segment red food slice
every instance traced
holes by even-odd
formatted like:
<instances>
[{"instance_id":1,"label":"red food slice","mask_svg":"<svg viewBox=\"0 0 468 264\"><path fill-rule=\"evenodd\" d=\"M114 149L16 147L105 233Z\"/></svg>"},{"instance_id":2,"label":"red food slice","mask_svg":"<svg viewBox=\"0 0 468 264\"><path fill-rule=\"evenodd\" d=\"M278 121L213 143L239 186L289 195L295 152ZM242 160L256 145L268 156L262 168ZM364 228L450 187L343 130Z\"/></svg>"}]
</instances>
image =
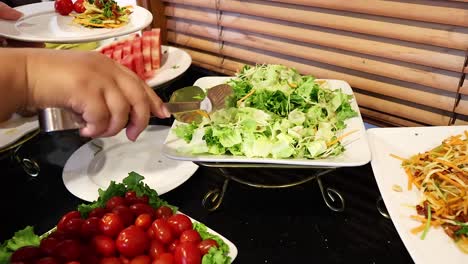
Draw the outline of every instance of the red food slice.
<instances>
[{"instance_id":1,"label":"red food slice","mask_svg":"<svg viewBox=\"0 0 468 264\"><path fill-rule=\"evenodd\" d=\"M144 66L143 56L141 52L137 52L133 54L134 58L133 62L136 74L142 79L144 80L145 79L144 75L145 71Z\"/></svg>"},{"instance_id":2,"label":"red food slice","mask_svg":"<svg viewBox=\"0 0 468 264\"><path fill-rule=\"evenodd\" d=\"M161 53L161 48L160 29L158 28L154 28L156 29L152 29L150 36L151 40L151 50L152 68L155 69L159 69L161 65L162 54Z\"/></svg>"},{"instance_id":3,"label":"red food slice","mask_svg":"<svg viewBox=\"0 0 468 264\"><path fill-rule=\"evenodd\" d=\"M142 42L142 51L144 64L145 68L145 72L148 72L152 70L152 66L151 49L151 32L149 31L145 31L144 33L143 31Z\"/></svg>"},{"instance_id":4,"label":"red food slice","mask_svg":"<svg viewBox=\"0 0 468 264\"><path fill-rule=\"evenodd\" d=\"M132 43L132 54L141 53L142 51L142 45L141 38L135 38Z\"/></svg>"},{"instance_id":5,"label":"red food slice","mask_svg":"<svg viewBox=\"0 0 468 264\"><path fill-rule=\"evenodd\" d=\"M116 49L114 49L112 57L114 60L120 63L122 59L122 55L123 51L121 46L117 46Z\"/></svg>"},{"instance_id":6,"label":"red food slice","mask_svg":"<svg viewBox=\"0 0 468 264\"><path fill-rule=\"evenodd\" d=\"M126 67L133 71L134 72L136 72L133 61L134 61L134 57L131 53L130 55L126 56L121 60L121 64Z\"/></svg>"},{"instance_id":7,"label":"red food slice","mask_svg":"<svg viewBox=\"0 0 468 264\"><path fill-rule=\"evenodd\" d=\"M125 41L125 42L123 46L123 53L122 55L124 59L127 56L132 54L132 40L129 40Z\"/></svg>"},{"instance_id":8,"label":"red food slice","mask_svg":"<svg viewBox=\"0 0 468 264\"><path fill-rule=\"evenodd\" d=\"M113 50L109 49L110 50L106 50L104 53L104 55L108 56L110 58L114 57L113 56Z\"/></svg>"}]
</instances>

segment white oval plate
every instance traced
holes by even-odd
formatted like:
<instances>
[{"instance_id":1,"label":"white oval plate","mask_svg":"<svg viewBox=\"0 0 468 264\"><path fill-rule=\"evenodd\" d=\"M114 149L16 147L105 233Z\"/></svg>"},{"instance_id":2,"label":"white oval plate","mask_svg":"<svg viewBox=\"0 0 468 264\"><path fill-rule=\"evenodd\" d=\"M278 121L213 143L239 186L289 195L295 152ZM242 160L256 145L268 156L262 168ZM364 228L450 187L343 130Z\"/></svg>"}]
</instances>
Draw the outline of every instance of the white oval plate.
<instances>
[{"instance_id":1,"label":"white oval plate","mask_svg":"<svg viewBox=\"0 0 468 264\"><path fill-rule=\"evenodd\" d=\"M87 28L81 25L72 23L73 17L69 16L63 16L56 12L55 13L54 2L43 2L16 7L16 9L25 15L18 21L0 20L0 36L7 38L32 42L75 43L97 41L129 34L141 30L149 25L152 21L153 17L151 13L144 8L137 6L133 6L133 12L130 16L130 20L128 24L119 28L110 29L94 28Z\"/></svg>"},{"instance_id":2,"label":"white oval plate","mask_svg":"<svg viewBox=\"0 0 468 264\"><path fill-rule=\"evenodd\" d=\"M145 82L151 87L155 87L160 86L178 77L184 73L190 66L192 62L192 59L190 55L182 49L170 46L166 46L162 45L162 57L161 68L156 71L154 77L150 78Z\"/></svg>"},{"instance_id":3,"label":"white oval plate","mask_svg":"<svg viewBox=\"0 0 468 264\"><path fill-rule=\"evenodd\" d=\"M256 158L250 158L245 156L201 154L197 155L193 154L180 152L180 148L186 147L187 143L175 135L174 129L181 123L174 120L171 131L165 141L163 151L166 156L172 159L199 162L220 162L243 163L264 163L290 165L329 167L351 167L360 166L368 163L371 159L371 155L367 140L365 128L356 100L352 100L351 106L359 115L346 121L347 126L342 133L344 134L351 131L357 130L357 132L346 138L343 142L346 148L344 152L338 156L324 159L292 159ZM203 77L197 80L193 85L206 89L224 83L232 77L226 77ZM331 89L340 89L346 94L353 95L353 91L347 82L339 80L326 80Z\"/></svg>"},{"instance_id":4,"label":"white oval plate","mask_svg":"<svg viewBox=\"0 0 468 264\"><path fill-rule=\"evenodd\" d=\"M161 68L155 71L154 76L146 81L149 86L155 88L175 79L184 73L190 66L192 62L191 56L185 51L179 48L171 46L162 45L161 47L162 55ZM114 42L115 42L128 37L129 36L122 36L124 37L104 40L100 42L100 47L95 50L99 51Z\"/></svg>"},{"instance_id":5,"label":"white oval plate","mask_svg":"<svg viewBox=\"0 0 468 264\"><path fill-rule=\"evenodd\" d=\"M34 130L39 128L39 124L37 120L37 116L29 117L23 117L15 113L9 120L0 124L0 149L1 149L10 145L19 139L26 134Z\"/></svg>"},{"instance_id":6,"label":"white oval plate","mask_svg":"<svg viewBox=\"0 0 468 264\"><path fill-rule=\"evenodd\" d=\"M72 194L86 201L92 202L98 198L98 188L106 189L111 181L120 182L127 176L129 172L134 171L145 176L144 182L154 189L161 195L177 187L186 181L194 174L198 167L197 165L191 162L181 161L177 161L166 158L162 153L162 148L163 142L169 131L170 127L154 125L156 126L148 126L146 130L142 133L136 142L132 142L127 139L124 130L114 137L95 139L82 146L76 151L72 155L67 161L64 167L62 178L65 186Z\"/></svg>"},{"instance_id":7,"label":"white oval plate","mask_svg":"<svg viewBox=\"0 0 468 264\"><path fill-rule=\"evenodd\" d=\"M421 223L409 217L416 214L415 206L422 200L420 191L414 188L410 191L407 190L407 177L401 166L401 161L389 155L393 154L402 157L409 157L415 154L424 152L437 146L446 138L453 135L462 134L468 130L468 126L432 126L429 127L372 128L367 131L372 157L371 165L381 194L386 207L397 230L402 240L415 263L432 264L448 263L453 264L459 264L468 263L468 254L463 253L449 236L440 228L431 228L424 240L419 239L421 234L414 235L409 231ZM404 187L402 192L396 192L392 189L394 184Z\"/></svg>"}]
</instances>

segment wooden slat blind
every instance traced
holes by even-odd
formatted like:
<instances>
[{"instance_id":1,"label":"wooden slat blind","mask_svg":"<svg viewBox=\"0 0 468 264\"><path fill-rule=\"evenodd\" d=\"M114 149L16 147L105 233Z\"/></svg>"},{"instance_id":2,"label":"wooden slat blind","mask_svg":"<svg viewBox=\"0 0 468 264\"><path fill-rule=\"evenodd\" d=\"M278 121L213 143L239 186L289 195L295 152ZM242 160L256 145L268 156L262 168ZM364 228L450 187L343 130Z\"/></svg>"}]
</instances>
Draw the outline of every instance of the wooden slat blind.
<instances>
[{"instance_id":1,"label":"wooden slat blind","mask_svg":"<svg viewBox=\"0 0 468 264\"><path fill-rule=\"evenodd\" d=\"M468 124L468 83L467 79L468 21L468 5L465 1L419 0L396 1L376 0L275 0L271 1L209 0L164 0L150 2L150 9L157 13L166 30L167 42L183 48L191 54L195 65L230 75L234 74L243 64L268 63L280 63L297 69L301 72L311 74L319 78L341 79L350 83L354 90L363 115L376 121L398 126Z\"/></svg>"}]
</instances>

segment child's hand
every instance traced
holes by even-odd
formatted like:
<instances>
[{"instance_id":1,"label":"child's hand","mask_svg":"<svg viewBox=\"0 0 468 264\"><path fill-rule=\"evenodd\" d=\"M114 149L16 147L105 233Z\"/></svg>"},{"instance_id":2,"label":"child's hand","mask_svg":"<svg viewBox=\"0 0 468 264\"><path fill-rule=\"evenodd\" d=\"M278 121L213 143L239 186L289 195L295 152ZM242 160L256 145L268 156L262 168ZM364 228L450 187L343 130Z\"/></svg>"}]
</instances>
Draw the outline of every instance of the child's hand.
<instances>
[{"instance_id":1,"label":"child's hand","mask_svg":"<svg viewBox=\"0 0 468 264\"><path fill-rule=\"evenodd\" d=\"M27 56L27 80L29 88L27 92L27 106L37 108L58 107L71 109L81 115L88 125L80 130L82 136L93 137L114 135L121 131L127 124L127 137L134 141L147 125L150 117L150 112L161 118L170 117L169 112L164 108L161 100L149 86L128 69L99 53L95 52L63 51L39 49L25 49Z\"/></svg>"}]
</instances>

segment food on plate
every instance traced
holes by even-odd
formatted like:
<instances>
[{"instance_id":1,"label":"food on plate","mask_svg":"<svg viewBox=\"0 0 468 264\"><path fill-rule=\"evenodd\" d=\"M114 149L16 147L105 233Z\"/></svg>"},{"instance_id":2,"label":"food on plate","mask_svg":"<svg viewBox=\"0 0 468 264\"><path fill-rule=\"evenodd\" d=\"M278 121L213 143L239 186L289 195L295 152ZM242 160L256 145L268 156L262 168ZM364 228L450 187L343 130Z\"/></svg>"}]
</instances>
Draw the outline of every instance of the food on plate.
<instances>
[{"instance_id":1,"label":"food on plate","mask_svg":"<svg viewBox=\"0 0 468 264\"><path fill-rule=\"evenodd\" d=\"M413 184L422 194L422 200L416 207L417 215L410 216L414 219L421 222L421 225L411 230L415 234L422 232L421 239L424 239L430 227L437 227L441 226L447 235L451 237L464 252L468 254L468 197L467 193L468 189L468 131L465 131L464 136L460 135L451 136L443 140L440 145L426 152L416 154L407 159L392 155L394 157L402 160L402 166L405 171L408 178L408 183L407 188L411 191Z\"/></svg>"},{"instance_id":2,"label":"food on plate","mask_svg":"<svg viewBox=\"0 0 468 264\"><path fill-rule=\"evenodd\" d=\"M74 9L74 5L72 1L70 0L55 0L54 5L55 10L62 15L67 15L71 13Z\"/></svg>"},{"instance_id":3,"label":"food on plate","mask_svg":"<svg viewBox=\"0 0 468 264\"><path fill-rule=\"evenodd\" d=\"M120 7L114 0L84 0L83 4L84 12L74 15L73 14L74 18L73 22L82 25L86 27L103 28L116 28L124 26L128 23L130 18L130 14L132 13L131 6ZM79 7L75 11L80 11L83 9Z\"/></svg>"},{"instance_id":4,"label":"food on plate","mask_svg":"<svg viewBox=\"0 0 468 264\"><path fill-rule=\"evenodd\" d=\"M23 230L16 232L13 238L6 241L0 246L0 263L132 263L161 263L226 264L230 263L229 246L218 236L210 233L204 224L193 221L185 215L177 212L177 208L160 199L155 191L141 181L145 178L132 171L121 183L111 182L106 190L99 190L99 199L93 203L80 205L77 210L69 212L62 216L54 229L42 236L37 236L31 226L27 227Z\"/></svg>"},{"instance_id":5,"label":"food on plate","mask_svg":"<svg viewBox=\"0 0 468 264\"><path fill-rule=\"evenodd\" d=\"M125 39L117 41L101 48L100 52L105 55L130 69L138 75L141 79L146 80L153 77L157 69L161 68L162 54L161 49L160 28L153 28L152 30L143 32L141 36L137 34Z\"/></svg>"},{"instance_id":6,"label":"food on plate","mask_svg":"<svg viewBox=\"0 0 468 264\"><path fill-rule=\"evenodd\" d=\"M73 4L72 0L55 0L55 10L62 15L72 15L74 18L72 22L86 27L97 28L117 28L126 25L129 21L130 17L128 16L132 13L131 6L120 7L115 0L76 0ZM72 13L74 10L76 14Z\"/></svg>"},{"instance_id":7,"label":"food on plate","mask_svg":"<svg viewBox=\"0 0 468 264\"><path fill-rule=\"evenodd\" d=\"M345 120L357 116L357 112L353 110L350 103L354 96L343 93L340 89L333 90L328 87L326 82L319 81L312 76L299 74L295 69L280 65L258 65L256 66L246 66L233 78L226 82L234 89L234 95L227 100L225 108L214 111L207 117L202 117L200 122L194 122L190 124L178 124L173 131L178 138L182 139L187 143L178 151L195 154L233 155L240 156L270 158L301 158L314 159L340 155L345 149L341 141L346 136L353 132L341 133L346 126Z\"/></svg>"},{"instance_id":8,"label":"food on plate","mask_svg":"<svg viewBox=\"0 0 468 264\"><path fill-rule=\"evenodd\" d=\"M99 46L98 42L90 42L86 43L75 43L71 44L51 43L45 43L45 48L61 50L83 50L87 51L94 50Z\"/></svg>"}]
</instances>

